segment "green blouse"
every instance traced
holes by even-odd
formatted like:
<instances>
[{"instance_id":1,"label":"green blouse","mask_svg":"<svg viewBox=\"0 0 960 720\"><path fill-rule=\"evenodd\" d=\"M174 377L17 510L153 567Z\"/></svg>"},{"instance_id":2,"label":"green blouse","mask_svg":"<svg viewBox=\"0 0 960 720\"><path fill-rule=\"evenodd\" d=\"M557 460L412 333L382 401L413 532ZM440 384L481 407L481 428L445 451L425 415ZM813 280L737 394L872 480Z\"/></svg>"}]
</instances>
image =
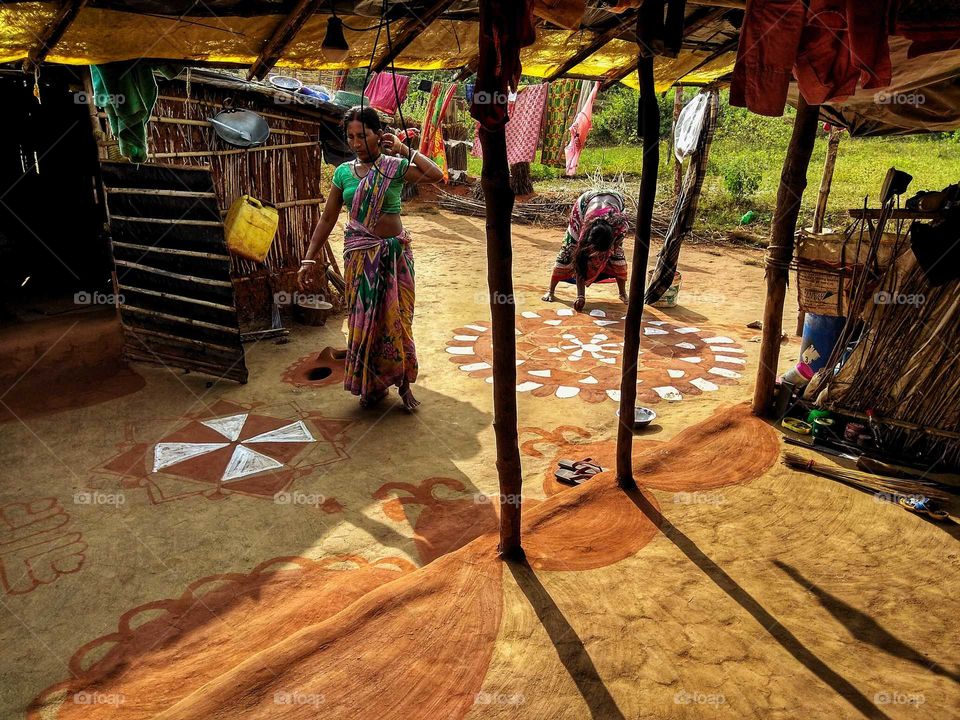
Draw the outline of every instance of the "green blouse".
<instances>
[{"instance_id":1,"label":"green blouse","mask_svg":"<svg viewBox=\"0 0 960 720\"><path fill-rule=\"evenodd\" d=\"M349 210L352 205L353 197L361 179L355 174L353 161L340 164L335 170L332 181L335 186L341 189L345 207ZM393 214L399 214L401 209L401 193L403 185L403 177L409 165L409 160L403 158L400 163L396 178L391 180L385 195L382 209L382 213ZM376 172L371 167L370 172Z\"/></svg>"}]
</instances>

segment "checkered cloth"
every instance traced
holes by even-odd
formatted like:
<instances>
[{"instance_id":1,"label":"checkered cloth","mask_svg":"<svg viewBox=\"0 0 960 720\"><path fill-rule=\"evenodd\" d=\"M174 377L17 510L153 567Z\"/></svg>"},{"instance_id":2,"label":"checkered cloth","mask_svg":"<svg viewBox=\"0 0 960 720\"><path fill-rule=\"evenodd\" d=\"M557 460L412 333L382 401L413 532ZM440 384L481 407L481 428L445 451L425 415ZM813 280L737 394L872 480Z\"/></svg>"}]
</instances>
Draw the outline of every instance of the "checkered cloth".
<instances>
[{"instance_id":1,"label":"checkered cloth","mask_svg":"<svg viewBox=\"0 0 960 720\"><path fill-rule=\"evenodd\" d=\"M541 129L548 92L548 84L544 83L520 88L515 101L508 107L509 119L505 127L508 163L511 165L522 162L534 162L541 135ZM475 142L471 153L476 157L482 157L481 142ZM479 139L479 124L477 124L477 136Z\"/></svg>"},{"instance_id":2,"label":"checkered cloth","mask_svg":"<svg viewBox=\"0 0 960 720\"><path fill-rule=\"evenodd\" d=\"M563 79L550 83L543 125L541 152L541 164L557 167L566 167L564 149L569 139L569 128L576 114L580 95L581 85L579 81L570 79Z\"/></svg>"}]
</instances>

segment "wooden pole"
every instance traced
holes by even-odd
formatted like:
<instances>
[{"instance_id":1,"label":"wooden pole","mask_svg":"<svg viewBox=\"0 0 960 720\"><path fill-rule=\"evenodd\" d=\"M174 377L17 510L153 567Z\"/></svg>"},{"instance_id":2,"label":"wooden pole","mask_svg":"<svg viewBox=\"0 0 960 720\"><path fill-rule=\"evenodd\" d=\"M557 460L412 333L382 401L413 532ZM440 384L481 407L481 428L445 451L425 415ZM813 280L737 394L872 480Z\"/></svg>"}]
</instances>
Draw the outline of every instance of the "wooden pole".
<instances>
[{"instance_id":1,"label":"wooden pole","mask_svg":"<svg viewBox=\"0 0 960 720\"><path fill-rule=\"evenodd\" d=\"M511 216L515 195L511 189L504 128L492 131L481 127L480 138L483 145L483 159L481 182L485 198L488 277L492 326L493 356L494 422L500 495L500 555L507 559L523 558L520 534L522 480L517 427L515 317L512 272Z\"/></svg>"},{"instance_id":2,"label":"wooden pole","mask_svg":"<svg viewBox=\"0 0 960 720\"><path fill-rule=\"evenodd\" d=\"M30 51L22 66L24 72L33 72L60 41L67 30L87 3L87 0L67 0L60 3L55 15L39 36L35 36L36 42Z\"/></svg>"},{"instance_id":3,"label":"wooden pole","mask_svg":"<svg viewBox=\"0 0 960 720\"><path fill-rule=\"evenodd\" d=\"M670 147L672 150L679 116L683 107L684 93L683 87L678 84L675 88L672 129ZM678 197L681 189L683 176L682 163L671 151L674 161L674 196Z\"/></svg>"},{"instance_id":4,"label":"wooden pole","mask_svg":"<svg viewBox=\"0 0 960 720\"><path fill-rule=\"evenodd\" d=\"M824 219L834 171L842 129L834 128L830 131L825 162L812 226L814 234L822 232Z\"/></svg>"},{"instance_id":5,"label":"wooden pole","mask_svg":"<svg viewBox=\"0 0 960 720\"><path fill-rule=\"evenodd\" d=\"M637 370L646 276L659 162L659 130L660 114L654 86L653 58L645 53L642 46L637 62L637 69L640 82L640 98L638 108L638 120L643 131L643 155L627 312L624 331L624 342L620 397L620 415L617 439L617 482L623 488L636 488L632 465L633 422L635 413ZM638 43L643 15L642 9L638 22ZM644 6L652 4L647 0Z\"/></svg>"},{"instance_id":6,"label":"wooden pole","mask_svg":"<svg viewBox=\"0 0 960 720\"><path fill-rule=\"evenodd\" d=\"M261 80L275 64L300 30L317 8L318 0L299 0L292 10L274 30L271 36L264 44L257 58L247 73L247 80Z\"/></svg>"},{"instance_id":7,"label":"wooden pole","mask_svg":"<svg viewBox=\"0 0 960 720\"><path fill-rule=\"evenodd\" d=\"M782 171L770 241L767 252L765 273L767 290L764 313L759 365L753 403L753 413L763 417L768 413L772 402L779 359L785 293L802 195L807 183L806 176L814 144L820 109L819 105L808 105L801 95L799 100L792 134Z\"/></svg>"}]
</instances>

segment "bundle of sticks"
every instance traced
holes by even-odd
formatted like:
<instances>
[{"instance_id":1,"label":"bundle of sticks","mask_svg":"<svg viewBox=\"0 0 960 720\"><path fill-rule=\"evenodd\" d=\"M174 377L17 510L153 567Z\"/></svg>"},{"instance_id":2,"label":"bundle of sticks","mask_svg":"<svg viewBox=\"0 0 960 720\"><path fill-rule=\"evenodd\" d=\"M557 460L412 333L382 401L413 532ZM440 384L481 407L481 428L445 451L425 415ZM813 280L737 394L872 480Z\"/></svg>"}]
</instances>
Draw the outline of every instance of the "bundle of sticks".
<instances>
[{"instance_id":1,"label":"bundle of sticks","mask_svg":"<svg viewBox=\"0 0 960 720\"><path fill-rule=\"evenodd\" d=\"M933 481L897 478L844 468L811 459L799 453L791 452L784 452L783 463L790 468L807 471L825 477L836 480L857 488L876 494L887 494L898 497L915 497L920 496L947 503L952 497Z\"/></svg>"}]
</instances>

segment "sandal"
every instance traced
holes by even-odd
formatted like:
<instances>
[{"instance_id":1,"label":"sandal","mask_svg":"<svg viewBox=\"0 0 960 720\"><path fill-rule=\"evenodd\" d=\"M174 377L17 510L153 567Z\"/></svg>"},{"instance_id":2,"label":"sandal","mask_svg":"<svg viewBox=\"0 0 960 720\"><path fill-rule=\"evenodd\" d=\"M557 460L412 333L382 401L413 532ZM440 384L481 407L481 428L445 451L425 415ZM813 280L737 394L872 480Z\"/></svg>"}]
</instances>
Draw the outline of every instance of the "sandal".
<instances>
[{"instance_id":1,"label":"sandal","mask_svg":"<svg viewBox=\"0 0 960 720\"><path fill-rule=\"evenodd\" d=\"M944 521L949 517L947 512L934 506L929 498L910 496L897 499L900 506L917 514L924 514L936 521Z\"/></svg>"},{"instance_id":2,"label":"sandal","mask_svg":"<svg viewBox=\"0 0 960 720\"><path fill-rule=\"evenodd\" d=\"M584 474L592 475L603 471L602 467L592 462L592 458L587 458L582 461L576 461L565 459L558 460L558 464L560 468Z\"/></svg>"},{"instance_id":3,"label":"sandal","mask_svg":"<svg viewBox=\"0 0 960 720\"><path fill-rule=\"evenodd\" d=\"M558 482L569 485L579 485L592 477L597 473L582 473L567 469L559 469L555 471L555 477Z\"/></svg>"}]
</instances>

